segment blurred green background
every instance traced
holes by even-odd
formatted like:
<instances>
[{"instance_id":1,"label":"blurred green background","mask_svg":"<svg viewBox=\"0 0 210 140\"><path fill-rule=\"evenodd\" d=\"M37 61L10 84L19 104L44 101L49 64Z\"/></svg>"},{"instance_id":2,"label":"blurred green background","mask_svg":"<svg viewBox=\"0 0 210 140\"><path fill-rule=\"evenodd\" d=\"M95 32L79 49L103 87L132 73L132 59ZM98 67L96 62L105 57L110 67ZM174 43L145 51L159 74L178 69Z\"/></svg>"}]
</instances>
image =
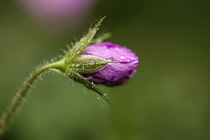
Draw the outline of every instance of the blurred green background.
<instances>
[{"instance_id":1,"label":"blurred green background","mask_svg":"<svg viewBox=\"0 0 210 140\"><path fill-rule=\"evenodd\" d=\"M127 47L133 50L139 57L141 63L135 76L125 85L117 87L109 88L100 86L108 95L115 108L110 108L101 100L97 99L97 94L66 78L56 74L48 74L36 83L30 94L13 121L2 140L74 140L210 140L209 125L210 118L209 89L209 84L210 80L209 73L210 27L210 4L209 0L124 0L105 0L97 1L90 11L77 25L64 30L45 22L41 21L27 13L27 11L16 1L1 0L0 5L0 112L4 111L10 103L12 98L20 87L23 81L35 67L43 62L43 60L48 60L62 53L62 49L66 49L65 45L75 41L75 38L79 39L97 19L105 15L107 16L100 29L97 35L107 32L112 32L113 36L110 41Z\"/></svg>"}]
</instances>

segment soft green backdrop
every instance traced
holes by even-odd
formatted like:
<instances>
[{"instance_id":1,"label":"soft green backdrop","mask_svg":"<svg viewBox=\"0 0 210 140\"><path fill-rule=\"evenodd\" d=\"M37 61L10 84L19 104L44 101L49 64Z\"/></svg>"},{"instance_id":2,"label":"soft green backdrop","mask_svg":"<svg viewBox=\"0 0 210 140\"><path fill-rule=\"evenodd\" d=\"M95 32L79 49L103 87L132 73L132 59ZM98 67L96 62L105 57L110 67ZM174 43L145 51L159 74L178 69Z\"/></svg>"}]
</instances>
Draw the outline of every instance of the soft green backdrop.
<instances>
[{"instance_id":1,"label":"soft green backdrop","mask_svg":"<svg viewBox=\"0 0 210 140\"><path fill-rule=\"evenodd\" d=\"M95 8L85 21L76 29L57 33L46 29L29 16L19 7L13 1L3 0L0 3L0 112L3 112L10 103L12 98L20 87L24 79L34 68L45 60L49 60L53 57L62 54L62 49L66 48L65 45L71 42L75 42L74 37L79 39L95 20L93 20L106 15L107 17L100 29L99 34L106 32L112 32L114 36L110 40L113 42L126 46L136 52L140 59L141 63L135 76L126 85L112 88L100 86L107 94L114 105L113 109L108 107L103 101L97 99L97 95L94 92L87 90L82 86L56 74L48 74L41 80L37 83L13 121L3 140L106 140L206 140L210 139L209 126L210 117L209 108L209 84L210 80L209 71L210 31L210 4L208 0L161 0L157 1L153 0L145 1L147 0L107 0L99 1Z\"/></svg>"}]
</instances>

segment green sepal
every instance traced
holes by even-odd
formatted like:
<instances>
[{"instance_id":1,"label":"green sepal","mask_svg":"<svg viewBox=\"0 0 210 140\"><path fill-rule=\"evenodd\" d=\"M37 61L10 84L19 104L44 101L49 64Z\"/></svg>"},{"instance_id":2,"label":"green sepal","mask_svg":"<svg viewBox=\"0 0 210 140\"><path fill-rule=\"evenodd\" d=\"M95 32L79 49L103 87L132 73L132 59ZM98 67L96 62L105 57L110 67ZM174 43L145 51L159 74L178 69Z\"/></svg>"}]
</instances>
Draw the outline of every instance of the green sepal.
<instances>
[{"instance_id":1,"label":"green sepal","mask_svg":"<svg viewBox=\"0 0 210 140\"><path fill-rule=\"evenodd\" d=\"M68 71L75 71L79 73L86 74L93 73L98 71L102 69L107 65L105 64L112 63L117 63L120 61L108 61L104 59L97 57L93 57L90 56L86 57L78 57L74 58L70 64L68 65L67 70Z\"/></svg>"},{"instance_id":2,"label":"green sepal","mask_svg":"<svg viewBox=\"0 0 210 140\"><path fill-rule=\"evenodd\" d=\"M112 106L110 102L106 96L106 95L98 86L93 83L89 81L83 77L78 73L77 73L74 71L70 71L66 72L66 70L64 73L63 69L53 68L51 70L64 76L68 77L73 80L81 84L87 88L99 94L99 96L100 96L111 106Z\"/></svg>"},{"instance_id":3,"label":"green sepal","mask_svg":"<svg viewBox=\"0 0 210 140\"><path fill-rule=\"evenodd\" d=\"M111 106L112 106L110 102L107 98L105 93L93 83L92 83L83 77L79 74L74 72L69 72L68 75L68 77L79 83L83 85L87 88L97 93Z\"/></svg>"},{"instance_id":4,"label":"green sepal","mask_svg":"<svg viewBox=\"0 0 210 140\"><path fill-rule=\"evenodd\" d=\"M80 41L75 43L75 44L64 57L66 59L67 63L71 61L72 59L73 58L78 55L81 54L92 41L98 29L105 17L104 17L102 18L101 18L97 24L96 24L94 28L90 29L90 30L85 36L80 39Z\"/></svg>"},{"instance_id":5,"label":"green sepal","mask_svg":"<svg viewBox=\"0 0 210 140\"><path fill-rule=\"evenodd\" d=\"M103 42L103 41L108 39L112 37L112 34L110 33L105 33L103 34L95 39L94 38L91 42L91 44L98 44Z\"/></svg>"}]
</instances>

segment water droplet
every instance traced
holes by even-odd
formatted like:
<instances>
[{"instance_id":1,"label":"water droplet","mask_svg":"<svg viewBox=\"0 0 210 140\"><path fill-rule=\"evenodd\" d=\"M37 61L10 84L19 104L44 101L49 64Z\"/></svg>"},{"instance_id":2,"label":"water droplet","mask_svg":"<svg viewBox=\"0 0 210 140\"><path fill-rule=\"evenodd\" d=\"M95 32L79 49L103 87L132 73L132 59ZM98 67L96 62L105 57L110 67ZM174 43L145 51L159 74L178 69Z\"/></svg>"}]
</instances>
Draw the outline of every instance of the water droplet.
<instances>
[{"instance_id":1,"label":"water droplet","mask_svg":"<svg viewBox=\"0 0 210 140\"><path fill-rule=\"evenodd\" d=\"M125 59L125 56L121 56L120 59Z\"/></svg>"},{"instance_id":2,"label":"water droplet","mask_svg":"<svg viewBox=\"0 0 210 140\"><path fill-rule=\"evenodd\" d=\"M107 94L105 92L103 95L104 100L105 99L107 99Z\"/></svg>"},{"instance_id":3,"label":"water droplet","mask_svg":"<svg viewBox=\"0 0 210 140\"><path fill-rule=\"evenodd\" d=\"M85 86L84 89L84 94L87 95L87 92Z\"/></svg>"}]
</instances>

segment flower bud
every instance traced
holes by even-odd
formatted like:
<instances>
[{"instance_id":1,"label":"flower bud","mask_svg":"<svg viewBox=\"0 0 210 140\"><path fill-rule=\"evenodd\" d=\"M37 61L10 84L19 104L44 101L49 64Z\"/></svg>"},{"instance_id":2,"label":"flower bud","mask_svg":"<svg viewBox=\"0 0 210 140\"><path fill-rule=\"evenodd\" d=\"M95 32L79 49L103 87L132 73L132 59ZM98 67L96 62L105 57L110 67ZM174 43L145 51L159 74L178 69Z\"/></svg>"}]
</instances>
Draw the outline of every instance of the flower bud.
<instances>
[{"instance_id":1,"label":"flower bud","mask_svg":"<svg viewBox=\"0 0 210 140\"><path fill-rule=\"evenodd\" d=\"M108 86L115 86L120 85L126 83L128 79L134 75L139 62L137 57L134 52L124 47L108 42L103 42L105 43L95 44L90 46L85 49L83 53L80 57L97 57L101 59L103 59L109 62L112 62L121 61L117 63L109 63L104 66L99 70L95 72L91 73L83 73L85 72L79 73L82 75L88 80L95 83L96 84L102 84Z\"/></svg>"}]
</instances>

